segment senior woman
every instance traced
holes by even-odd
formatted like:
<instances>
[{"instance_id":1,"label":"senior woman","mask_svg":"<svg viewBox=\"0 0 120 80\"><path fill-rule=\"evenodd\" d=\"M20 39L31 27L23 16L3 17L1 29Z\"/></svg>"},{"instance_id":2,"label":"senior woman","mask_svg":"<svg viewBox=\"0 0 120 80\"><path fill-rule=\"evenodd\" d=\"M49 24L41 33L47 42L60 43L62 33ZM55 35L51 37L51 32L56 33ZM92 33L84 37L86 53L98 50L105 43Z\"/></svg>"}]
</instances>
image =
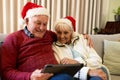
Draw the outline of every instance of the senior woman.
<instances>
[{"instance_id":1,"label":"senior woman","mask_svg":"<svg viewBox=\"0 0 120 80\"><path fill-rule=\"evenodd\" d=\"M102 60L98 55L94 49L93 47L89 47L87 44L87 40L84 38L82 34L79 34L75 32L75 26L76 28L75 23L76 23L74 18L70 16L67 16L67 17L60 19L59 19L56 21L54 26L56 34L57 34L57 41L53 43L53 46L54 54L58 62L58 63L63 64L70 64L83 63L84 65L84 66L81 70L76 73L74 77L79 78L81 80L110 80L108 76L109 76L109 72L107 68L102 64Z\"/></svg>"}]
</instances>

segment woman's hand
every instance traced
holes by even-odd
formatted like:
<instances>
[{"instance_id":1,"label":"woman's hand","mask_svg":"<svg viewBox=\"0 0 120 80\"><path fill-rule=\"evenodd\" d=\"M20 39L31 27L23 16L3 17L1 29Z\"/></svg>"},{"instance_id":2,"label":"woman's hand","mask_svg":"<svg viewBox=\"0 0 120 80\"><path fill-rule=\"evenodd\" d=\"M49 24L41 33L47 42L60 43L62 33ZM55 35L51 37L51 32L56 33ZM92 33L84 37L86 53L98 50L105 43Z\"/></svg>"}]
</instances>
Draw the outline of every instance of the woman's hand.
<instances>
[{"instance_id":1,"label":"woman's hand","mask_svg":"<svg viewBox=\"0 0 120 80\"><path fill-rule=\"evenodd\" d=\"M91 38L90 39L89 35L85 34L83 34L83 36L86 40L87 38L87 44L91 47L93 47L93 44Z\"/></svg>"},{"instance_id":2,"label":"woman's hand","mask_svg":"<svg viewBox=\"0 0 120 80\"><path fill-rule=\"evenodd\" d=\"M54 75L51 73L41 73L41 70L38 69L33 72L32 73L30 77L30 80L47 80L52 76Z\"/></svg>"},{"instance_id":3,"label":"woman's hand","mask_svg":"<svg viewBox=\"0 0 120 80\"><path fill-rule=\"evenodd\" d=\"M88 71L88 75L91 76L97 76L101 78L103 80L107 80L107 76L106 75L102 70L103 69L91 69Z\"/></svg>"},{"instance_id":4,"label":"woman's hand","mask_svg":"<svg viewBox=\"0 0 120 80\"><path fill-rule=\"evenodd\" d=\"M67 58L63 58L60 62L62 64L75 64L80 63L78 61L71 59Z\"/></svg>"}]
</instances>

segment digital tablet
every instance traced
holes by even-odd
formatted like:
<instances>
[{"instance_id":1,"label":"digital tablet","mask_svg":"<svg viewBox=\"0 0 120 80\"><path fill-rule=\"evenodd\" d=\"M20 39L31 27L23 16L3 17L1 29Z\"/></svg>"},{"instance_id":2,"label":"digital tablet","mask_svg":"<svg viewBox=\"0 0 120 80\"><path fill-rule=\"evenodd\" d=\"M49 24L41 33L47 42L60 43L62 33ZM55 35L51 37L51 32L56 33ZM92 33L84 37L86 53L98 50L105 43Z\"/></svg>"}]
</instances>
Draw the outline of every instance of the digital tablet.
<instances>
[{"instance_id":1,"label":"digital tablet","mask_svg":"<svg viewBox=\"0 0 120 80\"><path fill-rule=\"evenodd\" d=\"M48 65L45 65L42 71L42 73L52 73L56 74L61 73L66 73L72 76L74 76L76 72L77 73L83 66L83 64L59 64L55 65L51 64L46 64Z\"/></svg>"}]
</instances>

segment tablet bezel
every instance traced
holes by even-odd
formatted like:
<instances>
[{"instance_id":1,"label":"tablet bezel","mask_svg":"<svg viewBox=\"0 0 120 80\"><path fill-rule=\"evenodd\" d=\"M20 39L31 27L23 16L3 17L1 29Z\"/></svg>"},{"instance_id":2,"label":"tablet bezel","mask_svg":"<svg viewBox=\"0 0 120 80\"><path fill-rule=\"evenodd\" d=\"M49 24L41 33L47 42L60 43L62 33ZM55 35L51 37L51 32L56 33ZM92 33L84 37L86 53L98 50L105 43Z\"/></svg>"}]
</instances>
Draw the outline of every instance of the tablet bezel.
<instances>
[{"instance_id":1,"label":"tablet bezel","mask_svg":"<svg viewBox=\"0 0 120 80\"><path fill-rule=\"evenodd\" d=\"M48 64L46 65L45 65L41 72L44 73L50 73L57 74L62 73L66 73L72 76L74 76L76 72L77 73L83 66L83 64L55 64L57 65L52 64Z\"/></svg>"}]
</instances>

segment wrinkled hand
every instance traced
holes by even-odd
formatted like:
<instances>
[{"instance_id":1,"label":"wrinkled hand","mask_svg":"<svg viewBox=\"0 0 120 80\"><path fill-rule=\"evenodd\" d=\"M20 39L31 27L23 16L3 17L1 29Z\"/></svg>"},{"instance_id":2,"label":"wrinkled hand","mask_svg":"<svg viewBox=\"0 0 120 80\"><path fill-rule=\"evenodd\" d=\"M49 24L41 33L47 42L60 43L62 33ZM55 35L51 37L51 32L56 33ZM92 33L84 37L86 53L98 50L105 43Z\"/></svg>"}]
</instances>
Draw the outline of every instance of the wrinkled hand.
<instances>
[{"instance_id":1,"label":"wrinkled hand","mask_svg":"<svg viewBox=\"0 0 120 80\"><path fill-rule=\"evenodd\" d=\"M37 69L33 72L32 73L30 77L30 80L47 80L52 76L54 75L51 73L41 73L41 70Z\"/></svg>"},{"instance_id":2,"label":"wrinkled hand","mask_svg":"<svg viewBox=\"0 0 120 80\"><path fill-rule=\"evenodd\" d=\"M93 47L93 44L91 38L90 39L89 35L85 34L83 34L84 38L87 39L87 44L91 47Z\"/></svg>"},{"instance_id":3,"label":"wrinkled hand","mask_svg":"<svg viewBox=\"0 0 120 80\"><path fill-rule=\"evenodd\" d=\"M103 80L107 80L107 77L105 73L100 69L91 69L88 71L88 75L91 76L97 76L101 78Z\"/></svg>"},{"instance_id":4,"label":"wrinkled hand","mask_svg":"<svg viewBox=\"0 0 120 80\"><path fill-rule=\"evenodd\" d=\"M62 64L73 64L80 63L78 61L71 59L67 58L63 58L60 62Z\"/></svg>"}]
</instances>

